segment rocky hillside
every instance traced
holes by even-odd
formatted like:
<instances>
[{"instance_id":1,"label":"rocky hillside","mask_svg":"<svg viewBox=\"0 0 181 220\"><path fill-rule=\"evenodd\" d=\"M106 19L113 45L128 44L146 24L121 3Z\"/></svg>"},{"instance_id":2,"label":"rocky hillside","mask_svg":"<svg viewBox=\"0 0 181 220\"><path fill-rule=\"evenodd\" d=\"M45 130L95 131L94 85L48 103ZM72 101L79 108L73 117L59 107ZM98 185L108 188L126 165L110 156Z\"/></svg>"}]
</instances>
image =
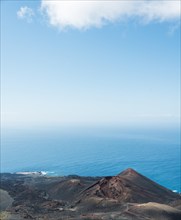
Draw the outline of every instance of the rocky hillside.
<instances>
[{"instance_id":1,"label":"rocky hillside","mask_svg":"<svg viewBox=\"0 0 181 220\"><path fill-rule=\"evenodd\" d=\"M14 220L29 219L36 219L40 220L51 219L53 220L68 219L76 220L81 219L97 219L95 220L103 219L108 220L112 219L119 220L155 219L174 220L180 219L181 215L180 207L181 207L181 196L163 187L144 176L134 170L129 168L116 176L102 177L83 177L77 176L55 177L44 176L40 173L28 174L1 174L1 182L0 191L1 195L0 208L1 214L0 219L10 219Z\"/></svg>"}]
</instances>

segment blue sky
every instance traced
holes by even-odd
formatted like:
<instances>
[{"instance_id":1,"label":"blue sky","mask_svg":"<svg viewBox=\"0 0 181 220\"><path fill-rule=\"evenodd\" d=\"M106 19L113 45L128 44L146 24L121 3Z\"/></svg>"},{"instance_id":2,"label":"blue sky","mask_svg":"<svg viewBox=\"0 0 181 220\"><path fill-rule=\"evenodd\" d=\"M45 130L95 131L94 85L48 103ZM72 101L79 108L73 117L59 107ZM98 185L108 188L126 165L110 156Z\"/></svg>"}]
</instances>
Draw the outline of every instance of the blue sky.
<instances>
[{"instance_id":1,"label":"blue sky","mask_svg":"<svg viewBox=\"0 0 181 220\"><path fill-rule=\"evenodd\" d=\"M146 1L140 1L140 12L135 14L135 6L130 10L130 5L116 5L116 12L113 4L101 11L98 9L104 5L93 6L89 5L82 7L80 1L75 8L65 4L52 9L46 1L15 1L1 1L1 8L1 80L2 126L16 126L16 127L76 125L149 124L155 123L161 125L179 122L180 106L180 27L178 10L174 8L169 10L170 6L163 5L164 11L157 6L155 10L154 4L149 6L149 11L144 11L148 8L141 4ZM64 8L64 14L60 11Z\"/></svg>"}]
</instances>

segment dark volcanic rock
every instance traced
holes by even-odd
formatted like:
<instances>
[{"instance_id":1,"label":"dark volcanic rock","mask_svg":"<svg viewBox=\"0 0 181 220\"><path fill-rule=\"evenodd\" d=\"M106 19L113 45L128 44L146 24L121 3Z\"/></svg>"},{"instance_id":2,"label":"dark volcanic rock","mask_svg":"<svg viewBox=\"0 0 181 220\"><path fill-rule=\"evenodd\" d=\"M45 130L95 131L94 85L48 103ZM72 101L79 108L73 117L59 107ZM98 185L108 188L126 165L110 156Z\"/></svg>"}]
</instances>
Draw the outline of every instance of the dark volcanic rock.
<instances>
[{"instance_id":1,"label":"dark volcanic rock","mask_svg":"<svg viewBox=\"0 0 181 220\"><path fill-rule=\"evenodd\" d=\"M145 219L154 219L175 220L181 218L181 211L177 208L181 207L181 202L180 195L173 192L163 187L140 174L132 169L128 169L116 176L104 177L81 177L77 176L57 177L51 177L39 175L1 174L1 197L8 194L11 197L4 196L7 206L3 205L3 211L0 215L0 219L37 219L41 220L46 219L51 220L70 219L74 220L79 219L103 219L107 220L114 219L118 220ZM5 203L1 201L0 205ZM12 202L8 201L11 198Z\"/></svg>"},{"instance_id":2,"label":"dark volcanic rock","mask_svg":"<svg viewBox=\"0 0 181 220\"><path fill-rule=\"evenodd\" d=\"M132 206L128 209L127 213L129 213L129 215L142 217L142 218L146 215L148 218L153 219L165 220L169 219L180 220L181 215L181 211L178 210L174 208L164 204L154 203L150 202L148 203L140 204L136 205L138 204Z\"/></svg>"},{"instance_id":3,"label":"dark volcanic rock","mask_svg":"<svg viewBox=\"0 0 181 220\"><path fill-rule=\"evenodd\" d=\"M129 168L118 175L117 176L109 177L105 177L101 179L91 186L84 191L81 198L82 200L89 197L98 197L102 198L113 199L123 203L127 202L136 203L154 202L163 203L169 203L178 199L180 199L180 196L154 182L149 179L138 173L134 170Z\"/></svg>"}]
</instances>

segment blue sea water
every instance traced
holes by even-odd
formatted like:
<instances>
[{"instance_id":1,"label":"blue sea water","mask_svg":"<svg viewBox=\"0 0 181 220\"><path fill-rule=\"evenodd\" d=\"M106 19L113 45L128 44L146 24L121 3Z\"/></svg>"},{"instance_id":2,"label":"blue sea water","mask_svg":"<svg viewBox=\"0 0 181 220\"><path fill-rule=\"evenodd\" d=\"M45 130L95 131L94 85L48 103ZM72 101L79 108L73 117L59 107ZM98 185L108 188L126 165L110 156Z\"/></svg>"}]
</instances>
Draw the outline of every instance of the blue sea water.
<instances>
[{"instance_id":1,"label":"blue sea water","mask_svg":"<svg viewBox=\"0 0 181 220\"><path fill-rule=\"evenodd\" d=\"M74 174L86 176L98 176L115 175L127 168L131 167L149 178L170 189L181 193L180 158L180 136L178 129L135 129L127 129L115 128L105 129L97 128L77 129L61 128L63 129L38 130L30 131L14 130L2 132L1 141L1 172L37 171L45 171L50 175L67 175Z\"/></svg>"}]
</instances>

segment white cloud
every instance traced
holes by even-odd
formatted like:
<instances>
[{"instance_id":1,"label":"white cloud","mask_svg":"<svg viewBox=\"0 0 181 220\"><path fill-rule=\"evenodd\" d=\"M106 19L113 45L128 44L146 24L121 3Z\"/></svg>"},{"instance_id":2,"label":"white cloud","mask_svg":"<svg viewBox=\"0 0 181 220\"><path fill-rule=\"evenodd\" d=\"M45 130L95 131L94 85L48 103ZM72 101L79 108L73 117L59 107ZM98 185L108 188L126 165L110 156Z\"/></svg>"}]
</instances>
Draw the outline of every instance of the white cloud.
<instances>
[{"instance_id":1,"label":"white cloud","mask_svg":"<svg viewBox=\"0 0 181 220\"><path fill-rule=\"evenodd\" d=\"M77 0L59 1L50 0L52 1L42 0L41 3L41 9L48 17L50 24L61 29L69 27L79 29L86 29L92 27L100 27L109 22L114 22L118 21L132 18L136 18L140 21L145 23L146 22L156 21L159 22L174 20L179 20L180 16L180 0L128 0L130 1L125 0L97 1L80 1Z\"/></svg>"},{"instance_id":2,"label":"white cloud","mask_svg":"<svg viewBox=\"0 0 181 220\"><path fill-rule=\"evenodd\" d=\"M23 19L24 19L28 22L32 22L32 19L34 15L34 11L30 8L26 6L22 7L17 11L17 14L18 18Z\"/></svg>"}]
</instances>

